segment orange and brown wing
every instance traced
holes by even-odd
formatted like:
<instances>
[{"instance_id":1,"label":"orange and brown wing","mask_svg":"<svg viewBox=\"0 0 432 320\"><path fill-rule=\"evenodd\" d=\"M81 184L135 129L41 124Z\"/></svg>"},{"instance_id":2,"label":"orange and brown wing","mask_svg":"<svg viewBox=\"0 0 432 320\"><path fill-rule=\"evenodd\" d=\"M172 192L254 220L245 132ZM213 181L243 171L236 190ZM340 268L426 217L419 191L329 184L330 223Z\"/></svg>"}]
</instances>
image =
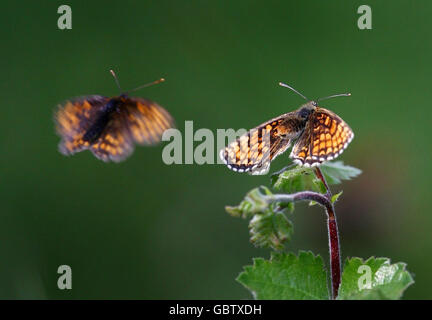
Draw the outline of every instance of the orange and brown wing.
<instances>
[{"instance_id":1,"label":"orange and brown wing","mask_svg":"<svg viewBox=\"0 0 432 320\"><path fill-rule=\"evenodd\" d=\"M352 140L354 136L354 134L350 127L338 116L334 113L326 109L317 107L307 124L304 132L297 143L293 147L290 157L298 164L306 166L313 166L321 164L322 162L332 160L339 156Z\"/></svg>"},{"instance_id":2,"label":"orange and brown wing","mask_svg":"<svg viewBox=\"0 0 432 320\"><path fill-rule=\"evenodd\" d=\"M125 118L118 114L115 116L111 117L102 133L95 142L93 142L89 148L96 157L101 160L107 162L109 161L118 162L125 160L130 155L131 155L134 149L134 145L133 140L127 127L127 123Z\"/></svg>"},{"instance_id":3,"label":"orange and brown wing","mask_svg":"<svg viewBox=\"0 0 432 320\"><path fill-rule=\"evenodd\" d=\"M84 135L93 123L93 122L109 99L102 96L95 95L91 96L80 97L66 102L59 107L55 114L56 129L57 133L61 138L59 145L59 151L63 154L70 155L89 148L89 142L82 139Z\"/></svg>"},{"instance_id":4,"label":"orange and brown wing","mask_svg":"<svg viewBox=\"0 0 432 320\"><path fill-rule=\"evenodd\" d=\"M129 98L121 108L121 112L126 122L132 138L134 142L143 145L148 145L155 144L161 141L161 138L164 131L175 126L172 116L162 107L156 103L150 100L139 98Z\"/></svg>"},{"instance_id":5,"label":"orange and brown wing","mask_svg":"<svg viewBox=\"0 0 432 320\"><path fill-rule=\"evenodd\" d=\"M111 117L106 127L96 142L91 145L90 149L96 157L104 161L110 161L119 162L124 160L133 152L135 143L143 145L150 145L160 142L162 135L165 130L173 127L174 123L173 119L167 111L156 103L142 98L127 98L119 109L119 113L114 113Z\"/></svg>"},{"instance_id":6,"label":"orange and brown wing","mask_svg":"<svg viewBox=\"0 0 432 320\"><path fill-rule=\"evenodd\" d=\"M300 123L294 119L290 119L290 114L286 114L261 125L243 135L231 143L225 148L221 150L220 157L228 167L230 169L239 172L251 172L251 174L263 174L267 173L270 166L271 161L288 149L293 139L301 129Z\"/></svg>"}]
</instances>

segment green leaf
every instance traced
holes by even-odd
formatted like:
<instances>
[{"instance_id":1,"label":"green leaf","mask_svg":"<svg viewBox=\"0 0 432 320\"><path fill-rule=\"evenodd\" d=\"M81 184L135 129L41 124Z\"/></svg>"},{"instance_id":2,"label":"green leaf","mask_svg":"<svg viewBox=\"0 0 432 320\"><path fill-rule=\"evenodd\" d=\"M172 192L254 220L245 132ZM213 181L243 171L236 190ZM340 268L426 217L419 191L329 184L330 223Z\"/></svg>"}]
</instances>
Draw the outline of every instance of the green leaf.
<instances>
[{"instance_id":1,"label":"green leaf","mask_svg":"<svg viewBox=\"0 0 432 320\"><path fill-rule=\"evenodd\" d=\"M392 264L388 258L377 258L371 257L365 262L359 258L351 258L346 261L343 273L338 299L344 300L371 299L400 299L407 287L414 283L412 276L406 269L406 264L401 262Z\"/></svg>"},{"instance_id":2,"label":"green leaf","mask_svg":"<svg viewBox=\"0 0 432 320\"><path fill-rule=\"evenodd\" d=\"M294 166L296 167L289 166L286 170L279 174L279 173L272 175L271 179L271 183L274 188L289 193L293 193L301 191L308 190L323 193L327 193L324 185L320 179L316 178L315 173L313 168L308 168L300 166ZM325 162L320 167L322 172L325 177L328 184L336 184L341 183L342 180L348 180L357 176L361 173L361 170L350 166L344 165L342 161L338 161L334 162Z\"/></svg>"},{"instance_id":3,"label":"green leaf","mask_svg":"<svg viewBox=\"0 0 432 320\"><path fill-rule=\"evenodd\" d=\"M253 244L258 247L269 247L275 250L282 250L285 243L289 242L293 233L293 228L292 224L283 213L279 212L275 213L270 208L267 212L254 215L249 224L251 238L250 239Z\"/></svg>"},{"instance_id":4,"label":"green leaf","mask_svg":"<svg viewBox=\"0 0 432 320\"><path fill-rule=\"evenodd\" d=\"M284 211L293 211L295 206L291 203L268 204L265 197L272 194L268 188L264 187L260 187L252 190L247 194L242 202L237 206L226 206L226 211L233 216L251 219L249 227L251 237L250 239L253 244L258 247L271 248L275 250L282 250L285 244L290 241L293 231L292 223L285 216Z\"/></svg>"},{"instance_id":5,"label":"green leaf","mask_svg":"<svg viewBox=\"0 0 432 320\"><path fill-rule=\"evenodd\" d=\"M267 202L264 198L267 195L272 195L271 191L267 188L263 186L253 189L248 193L246 195L244 200L237 206L226 206L225 208L226 212L235 217L252 218L254 214L264 212L269 206Z\"/></svg>"},{"instance_id":6,"label":"green leaf","mask_svg":"<svg viewBox=\"0 0 432 320\"><path fill-rule=\"evenodd\" d=\"M331 202L334 203L338 200L341 195L342 195L343 191L341 191L338 193L333 195L331 199Z\"/></svg>"},{"instance_id":7,"label":"green leaf","mask_svg":"<svg viewBox=\"0 0 432 320\"><path fill-rule=\"evenodd\" d=\"M238 276L237 280L248 289L250 290L255 299L269 299L273 300L288 299L292 300L329 299L326 272L324 268L323 261L320 256L316 256L311 252L300 251L298 257L293 254L277 253L273 252L269 261L261 258L254 258L254 265L244 267L244 271Z\"/></svg>"},{"instance_id":8,"label":"green leaf","mask_svg":"<svg viewBox=\"0 0 432 320\"><path fill-rule=\"evenodd\" d=\"M325 192L325 187L320 180L316 178L314 173L312 169L299 166L291 168L283 172L272 181L272 185L275 189L289 193L293 193L305 190L320 192Z\"/></svg>"},{"instance_id":9,"label":"green leaf","mask_svg":"<svg viewBox=\"0 0 432 320\"><path fill-rule=\"evenodd\" d=\"M361 174L361 170L351 166L344 165L343 161L336 161L334 162L327 162L323 163L320 167L322 172L325 177L328 184L339 184L343 180L349 180Z\"/></svg>"}]
</instances>

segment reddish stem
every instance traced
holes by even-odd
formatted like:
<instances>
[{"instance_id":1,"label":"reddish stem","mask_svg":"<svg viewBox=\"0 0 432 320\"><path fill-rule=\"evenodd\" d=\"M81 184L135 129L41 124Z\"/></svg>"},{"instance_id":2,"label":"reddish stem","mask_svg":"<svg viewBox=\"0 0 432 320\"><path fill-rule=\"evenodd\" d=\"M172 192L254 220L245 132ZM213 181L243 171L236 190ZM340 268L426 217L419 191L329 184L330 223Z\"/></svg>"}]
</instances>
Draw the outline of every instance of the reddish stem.
<instances>
[{"instance_id":1,"label":"reddish stem","mask_svg":"<svg viewBox=\"0 0 432 320\"><path fill-rule=\"evenodd\" d=\"M332 298L336 299L338 295L338 292L341 280L341 268L340 249L339 236L336 217L333 205L331 200L332 196L331 191L319 167L316 167L315 172L316 176L322 181L327 191L325 195L328 201L326 203L326 210L328 218L328 224L329 248L331 278L332 290Z\"/></svg>"},{"instance_id":2,"label":"reddish stem","mask_svg":"<svg viewBox=\"0 0 432 320\"><path fill-rule=\"evenodd\" d=\"M270 196L264 196L268 202L284 202L307 201L315 201L326 209L327 216L329 243L329 248L331 279L331 285L332 289L331 294L332 299L336 299L338 295L338 292L341 281L341 270L340 247L338 230L336 217L332 200L332 193L320 169L316 166L315 171L316 176L322 181L326 189L326 194L323 194L311 191L303 191L292 194L274 194Z\"/></svg>"}]
</instances>

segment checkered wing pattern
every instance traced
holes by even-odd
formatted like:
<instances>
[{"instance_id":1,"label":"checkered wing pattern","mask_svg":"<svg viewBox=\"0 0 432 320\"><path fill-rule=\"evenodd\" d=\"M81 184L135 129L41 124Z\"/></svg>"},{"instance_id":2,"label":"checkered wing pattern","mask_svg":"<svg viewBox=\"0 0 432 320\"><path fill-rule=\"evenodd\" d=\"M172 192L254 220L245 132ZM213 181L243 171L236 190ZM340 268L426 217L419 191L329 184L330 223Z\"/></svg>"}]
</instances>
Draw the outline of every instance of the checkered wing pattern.
<instances>
[{"instance_id":1,"label":"checkered wing pattern","mask_svg":"<svg viewBox=\"0 0 432 320\"><path fill-rule=\"evenodd\" d=\"M62 154L69 155L88 149L98 158L104 161L111 161L118 162L124 160L133 152L135 143L142 145L151 145L160 142L162 135L165 130L174 126L173 118L166 110L153 101L140 98L108 98L100 96L88 96L69 101L60 107L55 116L57 132L62 138L58 148Z\"/></svg>"},{"instance_id":2,"label":"checkered wing pattern","mask_svg":"<svg viewBox=\"0 0 432 320\"><path fill-rule=\"evenodd\" d=\"M118 112L114 112L102 133L95 143L91 144L91 150L96 157L104 161L110 161L119 162L124 160L133 152L135 143L143 145L151 145L160 142L162 135L165 130L174 126L174 121L168 112L156 103L152 101L140 98L128 98L118 107Z\"/></svg>"},{"instance_id":3,"label":"checkered wing pattern","mask_svg":"<svg viewBox=\"0 0 432 320\"><path fill-rule=\"evenodd\" d=\"M160 142L163 132L168 129L174 127L174 121L170 114L162 107L153 101L141 98L129 98L121 108L121 112L127 124L127 126L133 141L141 145L151 145Z\"/></svg>"},{"instance_id":4,"label":"checkered wing pattern","mask_svg":"<svg viewBox=\"0 0 432 320\"><path fill-rule=\"evenodd\" d=\"M89 148L90 144L89 142L84 140L83 138L88 129L92 126L94 119L98 117L102 112L104 105L108 102L109 98L95 95L76 98L66 102L60 106L55 114L56 131L61 138L59 145L59 151L63 154L70 155Z\"/></svg>"},{"instance_id":5,"label":"checkered wing pattern","mask_svg":"<svg viewBox=\"0 0 432 320\"><path fill-rule=\"evenodd\" d=\"M321 164L322 162L332 160L339 156L352 140L354 136L354 134L350 127L338 116L334 113L326 109L317 107L311 116L302 135L294 146L290 155L296 163L306 166L313 166Z\"/></svg>"},{"instance_id":6,"label":"checkered wing pattern","mask_svg":"<svg viewBox=\"0 0 432 320\"><path fill-rule=\"evenodd\" d=\"M259 126L251 130L231 143L225 148L220 151L220 156L229 169L239 172L249 172L252 174L264 174L268 172L271 161L284 152L290 147L292 139L300 132L301 123L292 118L292 114L286 114Z\"/></svg>"},{"instance_id":7,"label":"checkered wing pattern","mask_svg":"<svg viewBox=\"0 0 432 320\"><path fill-rule=\"evenodd\" d=\"M95 141L91 143L90 149L97 158L105 162L111 161L115 162L119 162L127 158L134 150L134 145L126 126L125 119L122 117L118 116L116 117L111 117L100 136Z\"/></svg>"}]
</instances>

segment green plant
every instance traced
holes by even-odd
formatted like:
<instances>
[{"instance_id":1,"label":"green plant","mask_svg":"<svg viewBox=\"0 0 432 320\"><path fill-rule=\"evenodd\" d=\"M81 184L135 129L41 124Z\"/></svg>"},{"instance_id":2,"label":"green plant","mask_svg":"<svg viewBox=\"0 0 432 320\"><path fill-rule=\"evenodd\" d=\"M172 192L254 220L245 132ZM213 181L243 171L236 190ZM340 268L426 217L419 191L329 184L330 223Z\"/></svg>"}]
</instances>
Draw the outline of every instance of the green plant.
<instances>
[{"instance_id":1,"label":"green plant","mask_svg":"<svg viewBox=\"0 0 432 320\"><path fill-rule=\"evenodd\" d=\"M236 280L251 291L255 299L400 299L405 289L414 282L404 263L391 264L390 259L372 257L366 260L359 258L351 258L346 260L343 271L341 265L339 236L334 205L343 192L332 195L328 184L337 184L357 176L362 172L358 169L345 165L340 161L328 162L314 169L297 166L291 166L271 176L271 187L282 193L274 194L269 188L261 186L250 191L239 205L234 207L227 206L226 211L233 216L249 219L250 239L254 246L272 248L270 260L255 258L252 266L246 266ZM300 251L297 255L285 252L285 247L292 237L294 227L286 215L293 213L295 202L306 201L311 205L319 205L324 208L327 215L327 223L329 239L330 277L331 289L329 294L327 275L322 258L309 251Z\"/></svg>"}]
</instances>

